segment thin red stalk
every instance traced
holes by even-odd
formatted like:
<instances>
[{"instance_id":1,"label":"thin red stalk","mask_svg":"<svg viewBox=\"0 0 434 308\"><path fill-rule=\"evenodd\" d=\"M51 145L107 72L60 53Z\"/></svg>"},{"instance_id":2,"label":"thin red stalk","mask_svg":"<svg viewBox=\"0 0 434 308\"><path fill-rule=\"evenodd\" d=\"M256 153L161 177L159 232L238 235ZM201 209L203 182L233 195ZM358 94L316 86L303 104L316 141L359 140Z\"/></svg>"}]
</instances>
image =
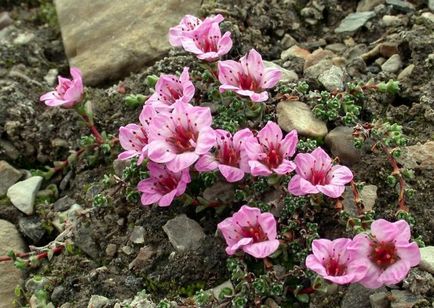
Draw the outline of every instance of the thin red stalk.
<instances>
[{"instance_id":1,"label":"thin red stalk","mask_svg":"<svg viewBox=\"0 0 434 308\"><path fill-rule=\"evenodd\" d=\"M353 193L354 200L358 215L362 215L364 211L363 207L363 203L361 201L359 192L354 181L351 181L351 189Z\"/></svg>"},{"instance_id":2,"label":"thin red stalk","mask_svg":"<svg viewBox=\"0 0 434 308\"><path fill-rule=\"evenodd\" d=\"M69 166L69 160L67 159L60 162L60 166L54 167L54 173L56 173L64 169ZM84 148L80 148L75 154L77 155L77 159L85 150Z\"/></svg>"},{"instance_id":3,"label":"thin red stalk","mask_svg":"<svg viewBox=\"0 0 434 308\"><path fill-rule=\"evenodd\" d=\"M93 123L90 119L88 115L84 113L80 113L84 121L91 131L92 135L95 137L96 141L98 144L102 144L104 143L104 139L103 138Z\"/></svg>"},{"instance_id":4,"label":"thin red stalk","mask_svg":"<svg viewBox=\"0 0 434 308\"><path fill-rule=\"evenodd\" d=\"M32 256L36 254L36 258L39 260L46 258L48 256L48 252L35 253L35 252L22 252L18 253L15 253L16 257L23 258L27 258ZM52 249L52 252L55 254L60 253L64 248L63 244ZM12 259L11 257L7 256L0 256L0 262L11 261Z\"/></svg>"},{"instance_id":5,"label":"thin red stalk","mask_svg":"<svg viewBox=\"0 0 434 308\"><path fill-rule=\"evenodd\" d=\"M399 193L398 202L399 210L403 211L408 212L408 208L405 203L405 186L406 186L404 178L401 172L400 173L400 169L396 160L392 155L390 151L387 147L383 145L384 152L386 153L388 161L392 167L392 175L398 177L400 189Z\"/></svg>"}]
</instances>

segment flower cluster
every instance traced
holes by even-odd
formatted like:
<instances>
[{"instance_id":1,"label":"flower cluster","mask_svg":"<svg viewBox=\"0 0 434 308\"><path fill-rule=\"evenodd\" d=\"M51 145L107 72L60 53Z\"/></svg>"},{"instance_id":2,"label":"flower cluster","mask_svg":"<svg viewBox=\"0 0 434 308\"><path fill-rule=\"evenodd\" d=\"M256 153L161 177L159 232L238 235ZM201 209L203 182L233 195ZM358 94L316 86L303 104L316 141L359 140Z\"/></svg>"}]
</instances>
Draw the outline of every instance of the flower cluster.
<instances>
[{"instance_id":1,"label":"flower cluster","mask_svg":"<svg viewBox=\"0 0 434 308\"><path fill-rule=\"evenodd\" d=\"M373 222L371 226L371 232L368 234L364 233L356 235L354 239L340 238L333 241L325 239L313 240L312 247L313 254L309 255L306 260L306 266L324 278L337 284L359 283L368 288L376 289L382 286L395 284L403 280L409 272L410 268L418 265L420 261L420 253L418 245L414 242L410 242L410 228L407 222L403 220L391 223L383 219L380 219Z\"/></svg>"}]
</instances>

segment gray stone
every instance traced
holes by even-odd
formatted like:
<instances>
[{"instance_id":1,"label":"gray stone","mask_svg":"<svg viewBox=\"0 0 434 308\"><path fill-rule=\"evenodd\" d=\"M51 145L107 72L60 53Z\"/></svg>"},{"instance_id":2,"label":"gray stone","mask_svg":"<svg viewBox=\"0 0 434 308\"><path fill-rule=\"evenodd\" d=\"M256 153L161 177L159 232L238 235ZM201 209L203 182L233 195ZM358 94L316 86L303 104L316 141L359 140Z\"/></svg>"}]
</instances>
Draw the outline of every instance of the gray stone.
<instances>
[{"instance_id":1,"label":"gray stone","mask_svg":"<svg viewBox=\"0 0 434 308\"><path fill-rule=\"evenodd\" d=\"M53 204L53 208L55 211L62 212L68 210L72 205L76 203L76 201L68 196L69 195L65 195L65 196L59 199Z\"/></svg>"},{"instance_id":2,"label":"gray stone","mask_svg":"<svg viewBox=\"0 0 434 308\"><path fill-rule=\"evenodd\" d=\"M323 49L322 48L318 48L309 55L307 57L304 64L304 69L305 71L309 68L326 60L328 60L332 63L333 63L332 59L336 57L336 56L332 51ZM328 66L331 67L331 66L332 65Z\"/></svg>"},{"instance_id":3,"label":"gray stone","mask_svg":"<svg viewBox=\"0 0 434 308\"><path fill-rule=\"evenodd\" d=\"M365 185L359 193L364 205L364 211L370 211L374 208L377 197L377 193L378 187L374 185ZM343 201L344 210L354 216L358 215L354 200L353 192L348 185L345 189L343 196L344 200Z\"/></svg>"},{"instance_id":4,"label":"gray stone","mask_svg":"<svg viewBox=\"0 0 434 308\"><path fill-rule=\"evenodd\" d=\"M282 47L287 49L288 48L292 47L292 46L297 44L297 42L291 35L287 34L285 34L283 38L281 40Z\"/></svg>"},{"instance_id":5,"label":"gray stone","mask_svg":"<svg viewBox=\"0 0 434 308\"><path fill-rule=\"evenodd\" d=\"M234 194L234 190L233 186L229 183L225 182L217 182L212 185L213 186L207 187L204 191L203 196L207 201L214 202L222 201L224 202L228 202L233 199Z\"/></svg>"},{"instance_id":6,"label":"gray stone","mask_svg":"<svg viewBox=\"0 0 434 308\"><path fill-rule=\"evenodd\" d=\"M93 259L99 258L100 250L98 246L92 236L92 232L90 228L83 225L79 225L76 230L74 234L74 244L78 247L89 256Z\"/></svg>"},{"instance_id":7,"label":"gray stone","mask_svg":"<svg viewBox=\"0 0 434 308\"><path fill-rule=\"evenodd\" d=\"M1 30L7 27L13 23L13 21L10 17L8 13L9 12L1 12L0 15L0 30Z\"/></svg>"},{"instance_id":8,"label":"gray stone","mask_svg":"<svg viewBox=\"0 0 434 308\"><path fill-rule=\"evenodd\" d=\"M345 165L349 165L350 166L356 163L360 160L361 153L354 145L354 139L352 134L354 128L341 126L335 128L327 134L325 138L325 142L330 149L333 155L339 157L340 161Z\"/></svg>"},{"instance_id":9,"label":"gray stone","mask_svg":"<svg viewBox=\"0 0 434 308\"><path fill-rule=\"evenodd\" d=\"M43 179L41 176L34 176L30 178L23 181L18 182L9 188L7 192L7 195L11 201L12 204L21 211L26 214L29 215L33 214L34 210L34 203L37 192L38 192Z\"/></svg>"},{"instance_id":10,"label":"gray stone","mask_svg":"<svg viewBox=\"0 0 434 308\"><path fill-rule=\"evenodd\" d=\"M384 0L360 0L357 6L357 12L361 12L370 11L374 9L377 5L382 4L386 1Z\"/></svg>"},{"instance_id":11,"label":"gray stone","mask_svg":"<svg viewBox=\"0 0 434 308\"><path fill-rule=\"evenodd\" d=\"M1 139L0 140L0 155L5 155L8 160L9 158L12 162L13 161L19 158L20 153L14 146L11 142Z\"/></svg>"},{"instance_id":12,"label":"gray stone","mask_svg":"<svg viewBox=\"0 0 434 308\"><path fill-rule=\"evenodd\" d=\"M182 214L168 221L163 227L164 232L168 235L169 240L176 250L180 252L182 251L191 250L197 249L200 245L201 240L205 237L205 233L203 231L201 226L195 221L189 218L184 214Z\"/></svg>"},{"instance_id":13,"label":"gray stone","mask_svg":"<svg viewBox=\"0 0 434 308\"><path fill-rule=\"evenodd\" d=\"M266 68L275 68L279 69L282 73L282 77L280 80L280 82L294 82L298 81L298 75L292 70L288 70L284 68L279 65L269 61L264 61L264 64Z\"/></svg>"},{"instance_id":14,"label":"gray stone","mask_svg":"<svg viewBox=\"0 0 434 308\"><path fill-rule=\"evenodd\" d=\"M112 257L114 257L117 251L117 245L115 244L109 243L111 244L108 244L105 251L107 256Z\"/></svg>"},{"instance_id":15,"label":"gray stone","mask_svg":"<svg viewBox=\"0 0 434 308\"><path fill-rule=\"evenodd\" d=\"M392 73L396 73L402 66L402 62L400 57L398 54L394 54L385 62L381 66L382 70L385 72Z\"/></svg>"},{"instance_id":16,"label":"gray stone","mask_svg":"<svg viewBox=\"0 0 434 308\"><path fill-rule=\"evenodd\" d=\"M126 167L130 166L130 160L123 160L115 159L113 162L113 166L114 174L119 177L122 178L123 176L123 172Z\"/></svg>"},{"instance_id":17,"label":"gray stone","mask_svg":"<svg viewBox=\"0 0 434 308\"><path fill-rule=\"evenodd\" d=\"M386 4L392 5L394 8L403 12L410 12L415 10L415 8L413 4L407 1L399 0L386 0Z\"/></svg>"},{"instance_id":18,"label":"gray stone","mask_svg":"<svg viewBox=\"0 0 434 308\"><path fill-rule=\"evenodd\" d=\"M88 304L87 308L104 308L110 301L109 299L103 296L97 295L92 295L88 303Z\"/></svg>"},{"instance_id":19,"label":"gray stone","mask_svg":"<svg viewBox=\"0 0 434 308\"><path fill-rule=\"evenodd\" d=\"M21 272L15 267L13 262L0 262L0 308L8 308L13 307L12 303L15 298L14 290L17 285L22 283L22 279ZM6 255L11 250L15 252L23 252L25 249L25 245L18 231L13 224L4 220L0 220L0 255Z\"/></svg>"},{"instance_id":20,"label":"gray stone","mask_svg":"<svg viewBox=\"0 0 434 308\"><path fill-rule=\"evenodd\" d=\"M16 45L25 45L27 44L35 38L35 34L31 32L20 32L17 37L14 39L13 43Z\"/></svg>"},{"instance_id":21,"label":"gray stone","mask_svg":"<svg viewBox=\"0 0 434 308\"><path fill-rule=\"evenodd\" d=\"M52 68L54 69L50 69L47 73L45 77L44 75L44 80L46 81L49 86L53 86L55 83L57 79L58 74L58 70L56 68Z\"/></svg>"},{"instance_id":22,"label":"gray stone","mask_svg":"<svg viewBox=\"0 0 434 308\"><path fill-rule=\"evenodd\" d=\"M425 12L421 14L421 19L427 26L428 27L432 29L434 28L434 14L430 12Z\"/></svg>"},{"instance_id":23,"label":"gray stone","mask_svg":"<svg viewBox=\"0 0 434 308\"><path fill-rule=\"evenodd\" d=\"M233 285L230 280L228 280L219 285L215 287L211 290L213 295L217 300L221 300L220 295L223 289L227 288L231 290L233 295L235 292Z\"/></svg>"},{"instance_id":24,"label":"gray stone","mask_svg":"<svg viewBox=\"0 0 434 308\"><path fill-rule=\"evenodd\" d=\"M54 308L56 307L51 303L51 302L47 304L45 299L38 298L34 293L30 298L29 302L29 306L33 308L34 307L35 307ZM63 305L62 306L63 308Z\"/></svg>"},{"instance_id":25,"label":"gray stone","mask_svg":"<svg viewBox=\"0 0 434 308\"><path fill-rule=\"evenodd\" d=\"M123 252L127 255L131 255L134 251L134 249L130 246L126 246L128 245L124 246L121 248L122 252Z\"/></svg>"},{"instance_id":26,"label":"gray stone","mask_svg":"<svg viewBox=\"0 0 434 308\"><path fill-rule=\"evenodd\" d=\"M424 247L420 248L421 256L421 260L419 266L422 270L429 272L433 274L434 274L434 246L426 246L428 247Z\"/></svg>"},{"instance_id":27,"label":"gray stone","mask_svg":"<svg viewBox=\"0 0 434 308\"><path fill-rule=\"evenodd\" d=\"M45 230L43 227L41 220L38 216L34 216L30 217L21 217L18 222L19 228L22 233L33 241L33 243L37 243L42 239L45 234Z\"/></svg>"},{"instance_id":28,"label":"gray stone","mask_svg":"<svg viewBox=\"0 0 434 308\"><path fill-rule=\"evenodd\" d=\"M367 21L375 16L375 12L371 11L366 11L368 12L362 12L352 13L345 17L345 19L341 21L340 25L335 29L335 33L345 33L354 32L361 28L363 26L364 26Z\"/></svg>"},{"instance_id":29,"label":"gray stone","mask_svg":"<svg viewBox=\"0 0 434 308\"><path fill-rule=\"evenodd\" d=\"M410 64L399 73L398 78L397 76L398 81L401 81L410 77L415 67L415 65L414 64Z\"/></svg>"},{"instance_id":30,"label":"gray stone","mask_svg":"<svg viewBox=\"0 0 434 308\"><path fill-rule=\"evenodd\" d=\"M61 286L56 286L53 290L50 299L55 302L60 302L65 292L65 287Z\"/></svg>"},{"instance_id":31,"label":"gray stone","mask_svg":"<svg viewBox=\"0 0 434 308\"><path fill-rule=\"evenodd\" d=\"M428 6L431 11L434 11L434 0L428 0Z\"/></svg>"},{"instance_id":32,"label":"gray stone","mask_svg":"<svg viewBox=\"0 0 434 308\"><path fill-rule=\"evenodd\" d=\"M372 294L380 292L384 292L387 290L383 287L379 289L368 289L358 284L353 284L348 287L347 291L344 296L341 304L341 308L370 308L370 303L369 299Z\"/></svg>"},{"instance_id":33,"label":"gray stone","mask_svg":"<svg viewBox=\"0 0 434 308\"><path fill-rule=\"evenodd\" d=\"M25 286L26 290L32 293L35 293L36 291L45 289L50 283L50 282L46 277L40 276L33 276L35 277L30 278L25 282Z\"/></svg>"},{"instance_id":34,"label":"gray stone","mask_svg":"<svg viewBox=\"0 0 434 308\"><path fill-rule=\"evenodd\" d=\"M22 175L20 171L17 170L5 161L0 161L0 196L2 196L6 194L8 189L20 179Z\"/></svg>"},{"instance_id":35,"label":"gray stone","mask_svg":"<svg viewBox=\"0 0 434 308\"><path fill-rule=\"evenodd\" d=\"M347 48L348 47L344 44L340 43L334 43L326 46L325 49L337 54L342 54Z\"/></svg>"},{"instance_id":36,"label":"gray stone","mask_svg":"<svg viewBox=\"0 0 434 308\"><path fill-rule=\"evenodd\" d=\"M420 307L424 307L421 305L426 305L430 303L425 299L422 296L413 294L406 290L393 290L391 291L393 300L390 307L393 308L405 308Z\"/></svg>"},{"instance_id":37,"label":"gray stone","mask_svg":"<svg viewBox=\"0 0 434 308\"><path fill-rule=\"evenodd\" d=\"M320 75L328 70L334 65L332 60L330 59L324 59L315 64L312 65L304 69L304 75L307 79L316 80L318 79Z\"/></svg>"},{"instance_id":38,"label":"gray stone","mask_svg":"<svg viewBox=\"0 0 434 308\"><path fill-rule=\"evenodd\" d=\"M292 46L289 49L282 51L281 55L281 59L285 61L292 57L301 58L305 60L307 59L307 58L311 53L307 50L300 47L296 45Z\"/></svg>"},{"instance_id":39,"label":"gray stone","mask_svg":"<svg viewBox=\"0 0 434 308\"><path fill-rule=\"evenodd\" d=\"M326 124L322 121L314 117L314 116L308 105L302 102L296 101L283 101L278 104L276 109L278 122L279 126L285 131L288 132L294 129L296 129L298 133L303 136L312 137L317 137L321 138L325 136L328 132Z\"/></svg>"},{"instance_id":40,"label":"gray stone","mask_svg":"<svg viewBox=\"0 0 434 308\"><path fill-rule=\"evenodd\" d=\"M434 170L434 141L428 141L423 144L419 143L415 145L405 147L403 154L399 159L398 157L398 162L402 164L406 168L413 169L430 170Z\"/></svg>"},{"instance_id":41,"label":"gray stone","mask_svg":"<svg viewBox=\"0 0 434 308\"><path fill-rule=\"evenodd\" d=\"M120 0L109 1L104 0L84 1L56 0L55 4L62 34L66 54L71 66L79 67L82 71L86 85L94 85L106 79L118 79L122 76L127 75L130 71L137 70L167 53L170 47L167 36L170 27L177 25L185 14L197 15L200 5L200 1L194 0L167 0L163 1L157 0L132 0L128 1Z\"/></svg>"},{"instance_id":42,"label":"gray stone","mask_svg":"<svg viewBox=\"0 0 434 308\"><path fill-rule=\"evenodd\" d=\"M150 259L154 254L155 253L151 247L149 246L143 246L139 251L135 259L128 266L130 270L133 269L138 269L143 268Z\"/></svg>"},{"instance_id":43,"label":"gray stone","mask_svg":"<svg viewBox=\"0 0 434 308\"><path fill-rule=\"evenodd\" d=\"M371 308L388 308L390 303L389 302L388 297L388 293L384 292L378 292L380 293L375 293L369 296L369 300L371 305Z\"/></svg>"},{"instance_id":44,"label":"gray stone","mask_svg":"<svg viewBox=\"0 0 434 308\"><path fill-rule=\"evenodd\" d=\"M383 24L387 27L396 27L402 25L406 23L405 16L383 15L382 20Z\"/></svg>"},{"instance_id":45,"label":"gray stone","mask_svg":"<svg viewBox=\"0 0 434 308\"><path fill-rule=\"evenodd\" d=\"M58 213L52 221L53 226L60 232L62 232L65 228L65 223L74 224L75 224L77 218L79 213L83 210L81 206L77 204L73 204L68 210L61 212Z\"/></svg>"},{"instance_id":46,"label":"gray stone","mask_svg":"<svg viewBox=\"0 0 434 308\"><path fill-rule=\"evenodd\" d=\"M343 90L344 86L344 77L345 73L344 72L340 67L333 65L330 69L320 74L318 78L319 82L329 91L339 90Z\"/></svg>"},{"instance_id":47,"label":"gray stone","mask_svg":"<svg viewBox=\"0 0 434 308\"><path fill-rule=\"evenodd\" d=\"M145 231L143 227L141 226L134 226L134 228L130 236L130 241L136 244L143 244L144 242L144 233Z\"/></svg>"}]
</instances>

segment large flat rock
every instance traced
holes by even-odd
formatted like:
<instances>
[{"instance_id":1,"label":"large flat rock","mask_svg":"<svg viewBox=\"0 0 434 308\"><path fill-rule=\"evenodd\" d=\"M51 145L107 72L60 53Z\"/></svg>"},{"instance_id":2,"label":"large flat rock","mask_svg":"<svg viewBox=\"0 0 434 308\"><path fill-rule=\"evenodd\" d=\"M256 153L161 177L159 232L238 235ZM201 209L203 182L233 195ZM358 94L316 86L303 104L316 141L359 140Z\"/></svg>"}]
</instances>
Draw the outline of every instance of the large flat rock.
<instances>
[{"instance_id":1,"label":"large flat rock","mask_svg":"<svg viewBox=\"0 0 434 308\"><path fill-rule=\"evenodd\" d=\"M110 0L77 1L65 0L55 0L56 7L66 53L71 66L79 67L83 72L85 85L95 85L105 80L119 78L126 75L130 72L139 70L143 65L150 63L163 56L169 50L168 33L170 27L177 25L182 17L186 14L196 15L200 7L200 0Z\"/></svg>"},{"instance_id":2,"label":"large flat rock","mask_svg":"<svg viewBox=\"0 0 434 308\"><path fill-rule=\"evenodd\" d=\"M9 262L0 262L0 308L4 308L15 307L12 303L15 298L14 288L21 283L21 272L15 267L13 262ZM11 250L16 253L24 251L25 247L24 243L19 233L13 224L4 220L0 220L0 255L6 255Z\"/></svg>"}]
</instances>

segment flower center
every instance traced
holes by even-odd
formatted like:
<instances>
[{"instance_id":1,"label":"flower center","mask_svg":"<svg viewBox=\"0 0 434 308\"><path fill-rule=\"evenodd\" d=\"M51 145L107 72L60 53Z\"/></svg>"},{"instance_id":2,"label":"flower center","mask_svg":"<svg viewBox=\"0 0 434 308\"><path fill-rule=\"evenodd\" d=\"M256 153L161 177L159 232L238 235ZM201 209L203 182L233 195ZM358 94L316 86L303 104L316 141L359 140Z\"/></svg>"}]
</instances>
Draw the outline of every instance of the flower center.
<instances>
[{"instance_id":1,"label":"flower center","mask_svg":"<svg viewBox=\"0 0 434 308\"><path fill-rule=\"evenodd\" d=\"M181 87L167 87L168 90L172 99L173 99L172 103L174 102L181 97L182 97L182 91Z\"/></svg>"},{"instance_id":2,"label":"flower center","mask_svg":"<svg viewBox=\"0 0 434 308\"><path fill-rule=\"evenodd\" d=\"M218 150L217 159L223 164L231 166L238 166L239 160L240 158L239 151L236 151L231 143L231 142L224 141L223 146L218 146Z\"/></svg>"},{"instance_id":3,"label":"flower center","mask_svg":"<svg viewBox=\"0 0 434 308\"><path fill-rule=\"evenodd\" d=\"M271 143L266 146L265 147L268 153L266 153L266 157L260 161L263 163L271 169L277 168L282 162L283 158L280 152L280 144L275 145Z\"/></svg>"},{"instance_id":4,"label":"flower center","mask_svg":"<svg viewBox=\"0 0 434 308\"><path fill-rule=\"evenodd\" d=\"M165 177L162 175L160 175L158 181L159 182L155 184L157 189L161 192L166 193L173 191L175 189L176 189L178 183L177 179L170 175L168 175Z\"/></svg>"},{"instance_id":5,"label":"flower center","mask_svg":"<svg viewBox=\"0 0 434 308\"><path fill-rule=\"evenodd\" d=\"M255 79L250 76L250 74L238 73L238 75L239 85L241 89L246 90L259 91L261 90L258 83Z\"/></svg>"},{"instance_id":6,"label":"flower center","mask_svg":"<svg viewBox=\"0 0 434 308\"><path fill-rule=\"evenodd\" d=\"M180 123L175 127L175 129L172 136L166 139L166 141L174 146L178 153L182 153L194 150L196 146L196 142L198 137L198 132L192 128L190 124L190 119L188 124L186 128ZM180 122L182 120L178 119Z\"/></svg>"},{"instance_id":7,"label":"flower center","mask_svg":"<svg viewBox=\"0 0 434 308\"><path fill-rule=\"evenodd\" d=\"M397 262L399 259L396 248L393 242L383 242L373 241L371 244L372 249L370 255L370 260L374 263L379 267L384 269Z\"/></svg>"},{"instance_id":8,"label":"flower center","mask_svg":"<svg viewBox=\"0 0 434 308\"><path fill-rule=\"evenodd\" d=\"M72 82L68 80L65 80L59 84L56 88L56 92L63 98L63 96L70 87Z\"/></svg>"},{"instance_id":9,"label":"flower center","mask_svg":"<svg viewBox=\"0 0 434 308\"><path fill-rule=\"evenodd\" d=\"M267 236L262 229L260 225L254 225L256 226L241 227L241 233L243 237L252 238L255 243L265 241L268 239Z\"/></svg>"},{"instance_id":10,"label":"flower center","mask_svg":"<svg viewBox=\"0 0 434 308\"><path fill-rule=\"evenodd\" d=\"M327 177L329 170L329 169L324 168L324 164L319 170L317 169L311 168L311 175L309 181L314 185L326 185L328 181L327 182Z\"/></svg>"},{"instance_id":11,"label":"flower center","mask_svg":"<svg viewBox=\"0 0 434 308\"><path fill-rule=\"evenodd\" d=\"M218 46L219 36L215 35L216 36L209 36L203 37L200 41L196 35L195 39L194 39L196 46L204 52L217 52L218 50Z\"/></svg>"},{"instance_id":12,"label":"flower center","mask_svg":"<svg viewBox=\"0 0 434 308\"><path fill-rule=\"evenodd\" d=\"M346 265L342 264L340 264L339 259L340 259L340 255L339 254L337 258L333 257L330 257L324 264L327 274L331 276L341 276L345 274L347 269Z\"/></svg>"}]
</instances>

